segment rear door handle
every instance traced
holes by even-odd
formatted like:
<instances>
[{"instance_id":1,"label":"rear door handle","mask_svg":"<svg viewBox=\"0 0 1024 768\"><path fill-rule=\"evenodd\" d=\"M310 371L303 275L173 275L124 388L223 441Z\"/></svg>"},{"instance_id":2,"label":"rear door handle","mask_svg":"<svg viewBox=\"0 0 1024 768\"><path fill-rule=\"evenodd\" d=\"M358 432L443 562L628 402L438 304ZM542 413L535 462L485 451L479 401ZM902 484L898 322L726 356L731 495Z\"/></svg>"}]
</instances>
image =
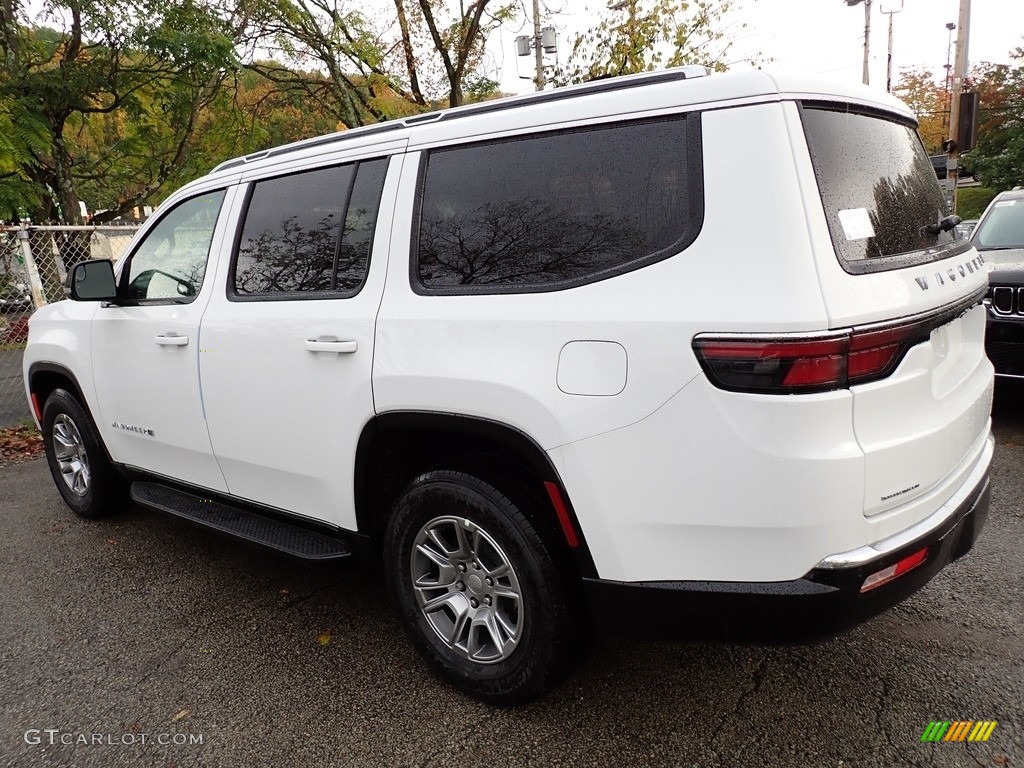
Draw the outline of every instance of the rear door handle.
<instances>
[{"instance_id":1,"label":"rear door handle","mask_svg":"<svg viewBox=\"0 0 1024 768\"><path fill-rule=\"evenodd\" d=\"M156 336L155 340L158 345L169 346L186 346L189 342L189 337L186 335L182 335L170 333Z\"/></svg>"},{"instance_id":2,"label":"rear door handle","mask_svg":"<svg viewBox=\"0 0 1024 768\"><path fill-rule=\"evenodd\" d=\"M308 351L315 352L329 352L341 354L351 354L357 351L358 346L356 340L329 340L309 339L305 341L305 347Z\"/></svg>"}]
</instances>

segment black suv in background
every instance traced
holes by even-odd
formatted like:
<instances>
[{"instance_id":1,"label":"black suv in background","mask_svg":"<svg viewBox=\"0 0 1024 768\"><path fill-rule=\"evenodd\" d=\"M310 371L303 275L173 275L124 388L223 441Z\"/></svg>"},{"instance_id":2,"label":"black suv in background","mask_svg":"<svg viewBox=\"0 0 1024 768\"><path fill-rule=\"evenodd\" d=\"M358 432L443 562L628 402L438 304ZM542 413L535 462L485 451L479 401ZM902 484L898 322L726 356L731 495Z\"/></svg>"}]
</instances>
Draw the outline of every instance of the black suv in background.
<instances>
[{"instance_id":1,"label":"black suv in background","mask_svg":"<svg viewBox=\"0 0 1024 768\"><path fill-rule=\"evenodd\" d=\"M1017 378L1024 378L1024 188L998 194L985 211L973 233L971 242L990 265L990 286L987 300L988 312L986 350L998 376Z\"/></svg>"}]
</instances>

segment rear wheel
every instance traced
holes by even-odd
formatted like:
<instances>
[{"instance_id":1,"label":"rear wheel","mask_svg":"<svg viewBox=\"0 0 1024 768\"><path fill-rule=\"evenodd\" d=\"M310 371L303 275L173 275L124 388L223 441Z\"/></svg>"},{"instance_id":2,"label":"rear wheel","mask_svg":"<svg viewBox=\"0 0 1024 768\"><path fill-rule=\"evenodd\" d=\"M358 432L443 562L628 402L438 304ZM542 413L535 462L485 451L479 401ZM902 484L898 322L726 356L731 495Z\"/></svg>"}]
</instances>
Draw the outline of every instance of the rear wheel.
<instances>
[{"instance_id":1,"label":"rear wheel","mask_svg":"<svg viewBox=\"0 0 1024 768\"><path fill-rule=\"evenodd\" d=\"M66 390L56 389L47 399L44 406L42 422L45 454L56 486L66 504L79 516L92 519L103 517L117 510L124 497L124 483L116 474L106 454L92 419L74 396Z\"/></svg>"},{"instance_id":2,"label":"rear wheel","mask_svg":"<svg viewBox=\"0 0 1024 768\"><path fill-rule=\"evenodd\" d=\"M516 704L533 698L553 687L570 657L574 627L566 575L521 506L495 488L474 476L454 471L436 471L416 477L397 503L386 530L385 557L389 586L404 625L417 648L440 676L467 693L491 703Z\"/></svg>"}]
</instances>

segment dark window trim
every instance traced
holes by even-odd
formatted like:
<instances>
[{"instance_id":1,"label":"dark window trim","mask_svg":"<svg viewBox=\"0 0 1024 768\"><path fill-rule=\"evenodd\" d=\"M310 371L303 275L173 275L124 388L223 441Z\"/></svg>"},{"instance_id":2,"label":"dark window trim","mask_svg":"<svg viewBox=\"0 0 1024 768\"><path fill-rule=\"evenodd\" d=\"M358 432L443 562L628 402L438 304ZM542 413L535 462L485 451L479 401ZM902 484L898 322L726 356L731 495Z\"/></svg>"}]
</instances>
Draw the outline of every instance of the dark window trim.
<instances>
[{"instance_id":1,"label":"dark window trim","mask_svg":"<svg viewBox=\"0 0 1024 768\"><path fill-rule=\"evenodd\" d=\"M825 218L836 260L845 272L852 275L859 275L898 270L933 263L967 253L971 246L967 240L959 239L945 245L881 257L849 261L840 255L831 227L828 223L828 212L824 210L823 196L815 167L814 172L815 185ZM804 100L797 103L809 156L813 165L810 148L811 144L804 119L804 109L811 109L852 114L883 120L917 130L917 121L888 111L842 102Z\"/></svg>"},{"instance_id":2,"label":"dark window trim","mask_svg":"<svg viewBox=\"0 0 1024 768\"><path fill-rule=\"evenodd\" d=\"M345 193L344 202L334 254L332 261L330 280L331 287L330 292L337 293L337 273L340 255L342 250L345 233L345 228L348 218L349 208L351 204L352 196L361 166L362 161L357 161ZM368 252L366 267L363 277L358 286L354 290L357 294L365 283L369 270L370 252Z\"/></svg>"},{"instance_id":3,"label":"dark window trim","mask_svg":"<svg viewBox=\"0 0 1024 768\"><path fill-rule=\"evenodd\" d=\"M705 211L701 111L689 111L653 118L602 123L574 128L527 133L490 140L443 146L421 151L412 222L409 280L411 289L418 295L433 296L519 294L546 293L565 290L601 281L634 271L682 253L697 239L703 227ZM428 160L433 152L452 151L568 134L587 132L672 121L682 120L685 124L687 175L689 182L686 187L687 209L687 224L680 238L663 249L587 276L541 284L472 284L452 286L426 286L419 277L419 239Z\"/></svg>"},{"instance_id":4,"label":"dark window trim","mask_svg":"<svg viewBox=\"0 0 1024 768\"><path fill-rule=\"evenodd\" d=\"M248 186L236 226L225 289L226 299L231 302L303 301L332 300L352 298L358 295L366 284L372 260L372 235L368 254L366 270L363 279L355 289L344 291L330 289L315 291L287 291L250 294L238 293L235 289L237 262L242 236L255 188L258 183L330 169L354 166L354 171L346 193L332 268L331 283L335 284L338 258L344 235L344 228L352 195L360 164L378 160L386 160L385 181L392 153L345 162L320 166L265 176L245 182ZM381 206L378 201L378 214Z\"/></svg>"},{"instance_id":5,"label":"dark window trim","mask_svg":"<svg viewBox=\"0 0 1024 768\"><path fill-rule=\"evenodd\" d=\"M206 195L222 193L222 197L215 216L210 245L206 259L206 270L210 264L213 237L224 213L224 205L230 185L198 192L181 200L163 212L147 231L144 237L134 244L123 260L116 287L118 298L117 305L122 307L135 306L182 306L193 303L202 291L202 286L206 284L206 271L204 269L203 283L193 297L144 299L132 300L127 298L132 262L141 246L151 234L171 213L182 205Z\"/></svg>"}]
</instances>

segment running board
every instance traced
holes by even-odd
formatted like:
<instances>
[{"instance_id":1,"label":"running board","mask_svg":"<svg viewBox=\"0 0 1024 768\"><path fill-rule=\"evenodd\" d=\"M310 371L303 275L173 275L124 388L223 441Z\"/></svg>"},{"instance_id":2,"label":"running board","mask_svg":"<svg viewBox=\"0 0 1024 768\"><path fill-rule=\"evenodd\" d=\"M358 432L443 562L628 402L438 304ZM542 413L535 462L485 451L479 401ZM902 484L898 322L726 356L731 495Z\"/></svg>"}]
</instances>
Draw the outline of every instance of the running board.
<instances>
[{"instance_id":1,"label":"running board","mask_svg":"<svg viewBox=\"0 0 1024 768\"><path fill-rule=\"evenodd\" d=\"M351 554L347 547L337 538L296 525L161 484L139 481L131 484L131 499L140 505L169 513L190 520L206 527L304 559L325 560L342 558Z\"/></svg>"}]
</instances>

